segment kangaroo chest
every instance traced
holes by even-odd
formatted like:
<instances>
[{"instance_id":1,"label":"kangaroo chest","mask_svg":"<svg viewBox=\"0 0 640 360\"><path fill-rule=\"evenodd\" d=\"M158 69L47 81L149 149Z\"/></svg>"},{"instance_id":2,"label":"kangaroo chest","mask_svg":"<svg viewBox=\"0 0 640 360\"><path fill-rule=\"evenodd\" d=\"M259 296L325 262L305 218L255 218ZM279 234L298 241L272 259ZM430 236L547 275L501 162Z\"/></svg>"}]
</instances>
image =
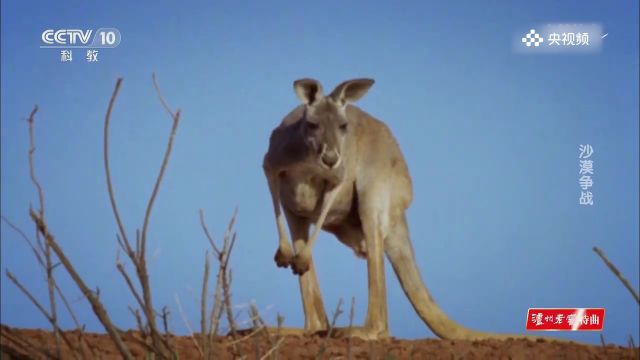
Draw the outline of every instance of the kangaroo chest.
<instances>
[{"instance_id":1,"label":"kangaroo chest","mask_svg":"<svg viewBox=\"0 0 640 360\"><path fill-rule=\"evenodd\" d=\"M301 170L291 169L279 174L280 190L280 199L283 207L298 216L303 217L315 222L319 216L322 206L324 195L327 190L327 181L320 175ZM343 186L340 192L337 196L327 216L325 225L332 225L344 221L352 210L354 192L352 186Z\"/></svg>"}]
</instances>

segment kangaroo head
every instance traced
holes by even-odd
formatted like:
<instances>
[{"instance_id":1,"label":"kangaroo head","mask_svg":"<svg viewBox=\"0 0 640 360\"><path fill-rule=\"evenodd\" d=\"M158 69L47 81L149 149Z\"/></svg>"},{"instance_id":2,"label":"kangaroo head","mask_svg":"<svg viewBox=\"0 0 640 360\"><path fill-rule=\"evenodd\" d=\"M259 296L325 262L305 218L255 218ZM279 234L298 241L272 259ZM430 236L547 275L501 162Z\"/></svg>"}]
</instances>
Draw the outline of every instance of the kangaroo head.
<instances>
[{"instance_id":1,"label":"kangaroo head","mask_svg":"<svg viewBox=\"0 0 640 360\"><path fill-rule=\"evenodd\" d=\"M305 106L305 111L300 126L301 135L312 153L316 154L320 165L329 169L337 169L341 164L341 160L345 146L346 140L350 132L350 123L346 109L347 105L356 101L362 97L374 83L374 79L356 79L345 81L339 85L327 96L323 96L323 88L317 80L307 78L294 81L295 93Z\"/></svg>"}]
</instances>

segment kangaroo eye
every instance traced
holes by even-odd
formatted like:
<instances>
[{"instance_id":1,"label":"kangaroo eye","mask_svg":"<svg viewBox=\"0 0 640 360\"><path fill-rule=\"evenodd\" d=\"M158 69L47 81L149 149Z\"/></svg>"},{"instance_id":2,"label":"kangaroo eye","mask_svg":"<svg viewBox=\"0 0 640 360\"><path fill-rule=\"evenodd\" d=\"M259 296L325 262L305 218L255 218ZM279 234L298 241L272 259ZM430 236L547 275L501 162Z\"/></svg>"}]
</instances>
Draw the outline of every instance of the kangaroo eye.
<instances>
[{"instance_id":1,"label":"kangaroo eye","mask_svg":"<svg viewBox=\"0 0 640 360\"><path fill-rule=\"evenodd\" d=\"M347 128L347 123L344 123L339 126L340 130L345 131Z\"/></svg>"},{"instance_id":2,"label":"kangaroo eye","mask_svg":"<svg viewBox=\"0 0 640 360\"><path fill-rule=\"evenodd\" d=\"M316 123L311 122L307 122L307 125L309 129L314 130L318 129L319 125Z\"/></svg>"}]
</instances>

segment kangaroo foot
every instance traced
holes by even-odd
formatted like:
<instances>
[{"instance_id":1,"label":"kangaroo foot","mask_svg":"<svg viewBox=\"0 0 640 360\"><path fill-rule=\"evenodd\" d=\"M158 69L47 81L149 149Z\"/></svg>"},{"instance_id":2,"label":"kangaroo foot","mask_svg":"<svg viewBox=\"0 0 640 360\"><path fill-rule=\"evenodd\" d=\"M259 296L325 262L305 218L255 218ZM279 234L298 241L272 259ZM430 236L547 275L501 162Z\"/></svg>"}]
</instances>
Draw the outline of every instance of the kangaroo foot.
<instances>
[{"instance_id":1,"label":"kangaroo foot","mask_svg":"<svg viewBox=\"0 0 640 360\"><path fill-rule=\"evenodd\" d=\"M275 261L277 266L283 268L285 268L291 265L294 258L294 256L293 252L291 248L285 248L279 247L276 252L274 257L274 261Z\"/></svg>"},{"instance_id":2,"label":"kangaroo foot","mask_svg":"<svg viewBox=\"0 0 640 360\"><path fill-rule=\"evenodd\" d=\"M306 256L304 252L301 252L301 253L295 256L294 257L291 263L291 266L292 270L295 275L302 275L308 271L310 267L310 257Z\"/></svg>"},{"instance_id":3,"label":"kangaroo foot","mask_svg":"<svg viewBox=\"0 0 640 360\"><path fill-rule=\"evenodd\" d=\"M365 340L372 340L385 339L389 337L389 333L388 330L380 330L364 327L358 327L354 326L352 327L337 327L332 330L331 337L340 338L345 338L354 337L359 338Z\"/></svg>"}]
</instances>

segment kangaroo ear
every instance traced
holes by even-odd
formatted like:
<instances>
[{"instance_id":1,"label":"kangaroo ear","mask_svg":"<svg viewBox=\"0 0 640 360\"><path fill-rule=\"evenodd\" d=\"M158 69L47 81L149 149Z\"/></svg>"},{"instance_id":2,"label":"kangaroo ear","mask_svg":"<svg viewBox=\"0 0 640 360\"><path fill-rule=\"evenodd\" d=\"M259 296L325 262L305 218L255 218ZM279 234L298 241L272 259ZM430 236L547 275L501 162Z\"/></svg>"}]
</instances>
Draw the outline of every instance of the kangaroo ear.
<instances>
[{"instance_id":1,"label":"kangaroo ear","mask_svg":"<svg viewBox=\"0 0 640 360\"><path fill-rule=\"evenodd\" d=\"M369 89L375 82L373 79L362 78L358 79L348 80L342 83L335 88L329 96L337 103L341 105L345 105L348 103L353 103L365 95Z\"/></svg>"},{"instance_id":2,"label":"kangaroo ear","mask_svg":"<svg viewBox=\"0 0 640 360\"><path fill-rule=\"evenodd\" d=\"M321 84L317 80L308 78L305 78L294 81L293 85L295 93L302 102L307 105L313 105L317 103L323 96L323 89Z\"/></svg>"}]
</instances>

